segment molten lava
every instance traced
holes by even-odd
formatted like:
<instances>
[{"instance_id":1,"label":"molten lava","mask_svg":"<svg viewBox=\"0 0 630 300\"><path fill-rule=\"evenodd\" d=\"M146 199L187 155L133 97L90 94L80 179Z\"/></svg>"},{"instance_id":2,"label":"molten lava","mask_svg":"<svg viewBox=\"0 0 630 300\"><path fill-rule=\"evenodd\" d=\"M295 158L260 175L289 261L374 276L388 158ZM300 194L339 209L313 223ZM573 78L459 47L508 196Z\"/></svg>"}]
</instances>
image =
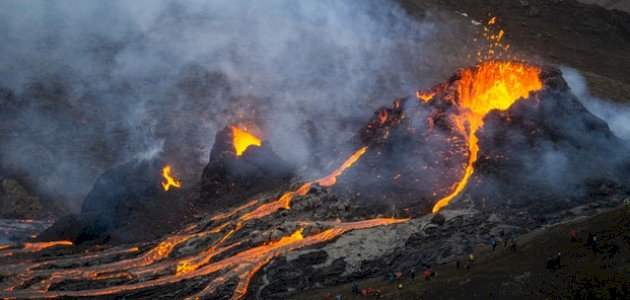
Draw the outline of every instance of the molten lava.
<instances>
[{"instance_id":1,"label":"molten lava","mask_svg":"<svg viewBox=\"0 0 630 300\"><path fill-rule=\"evenodd\" d=\"M317 179L317 183L325 187L333 186L336 182L336 177L343 173L343 171L349 167L353 164L364 154L368 147L363 147L352 155L352 156L343 163L342 166L337 169L327 176L318 180Z\"/></svg>"},{"instance_id":2,"label":"molten lava","mask_svg":"<svg viewBox=\"0 0 630 300\"><path fill-rule=\"evenodd\" d=\"M165 181L162 184L164 191L168 191L171 187L180 188L182 183L178 181L172 177L170 173L171 171L170 165L168 165L163 168L162 175Z\"/></svg>"},{"instance_id":3,"label":"molten lava","mask_svg":"<svg viewBox=\"0 0 630 300\"><path fill-rule=\"evenodd\" d=\"M239 128L232 125L233 142L234 148L237 156L241 156L244 151L251 146L261 146L261 139L255 136L249 132L244 129Z\"/></svg>"},{"instance_id":4,"label":"molten lava","mask_svg":"<svg viewBox=\"0 0 630 300\"><path fill-rule=\"evenodd\" d=\"M263 204L251 212L244 215L240 218L243 220L257 219L268 215L282 208L285 209L290 209L291 200L296 196L303 196L307 194L313 183L313 181L302 184L297 190L286 192L275 201ZM322 186L327 187L334 185L336 182L336 177L340 175L360 158L366 151L368 147L363 147L357 151L349 158L337 169L325 177L318 179L314 181Z\"/></svg>"},{"instance_id":5,"label":"molten lava","mask_svg":"<svg viewBox=\"0 0 630 300\"><path fill-rule=\"evenodd\" d=\"M69 241L54 241L50 242L45 242L29 243L25 243L23 249L27 251L40 251L44 249L56 246L73 246L73 243Z\"/></svg>"},{"instance_id":6,"label":"molten lava","mask_svg":"<svg viewBox=\"0 0 630 300\"><path fill-rule=\"evenodd\" d=\"M523 63L495 61L480 63L475 69L466 69L461 75L461 80L454 82L457 93L457 104L461 110L460 114L455 118L457 130L467 138L467 143L470 153L463 178L455 186L451 193L437 202L433 208L433 212L437 212L448 203L463 190L474 170L473 165L477 159L477 154L479 150L478 141L476 134L477 130L483 126L483 119L487 113L495 109L502 110L508 109L514 102L522 98L527 98L530 92L536 91L542 88L542 83L539 78L540 68ZM420 100L425 101L429 93L418 93Z\"/></svg>"}]
</instances>

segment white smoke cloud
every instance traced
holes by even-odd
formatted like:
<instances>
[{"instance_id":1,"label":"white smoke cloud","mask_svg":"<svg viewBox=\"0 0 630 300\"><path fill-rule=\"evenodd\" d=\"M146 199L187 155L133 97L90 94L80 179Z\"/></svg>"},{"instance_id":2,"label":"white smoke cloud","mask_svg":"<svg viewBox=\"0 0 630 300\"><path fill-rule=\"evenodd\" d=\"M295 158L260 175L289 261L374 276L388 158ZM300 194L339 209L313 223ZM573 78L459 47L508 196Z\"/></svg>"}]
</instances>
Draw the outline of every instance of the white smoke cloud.
<instances>
[{"instance_id":1,"label":"white smoke cloud","mask_svg":"<svg viewBox=\"0 0 630 300\"><path fill-rule=\"evenodd\" d=\"M565 79L572 91L589 111L608 123L610 129L615 135L623 139L630 139L630 105L626 105L595 97L590 94L586 80L577 70L567 67L562 67L561 70Z\"/></svg>"},{"instance_id":2,"label":"white smoke cloud","mask_svg":"<svg viewBox=\"0 0 630 300\"><path fill-rule=\"evenodd\" d=\"M0 1L0 74L0 85L25 101L12 117L26 129L1 147L4 162L26 170L35 178L55 176L56 185L50 187L79 202L96 177L103 169L130 159L155 154L161 149L184 163L194 162L190 176L197 178L212 144L215 132L232 120L256 108L258 120L281 157L300 166L316 148L327 147L348 139L369 117L379 105L391 103L392 99L444 80L456 68L467 63L467 51L462 42L467 31L438 12L430 12L422 19L413 19L394 3L387 2L226 0L222 1L42 1ZM31 158L20 157L21 149L45 149L54 159L45 165L33 163ZM73 184L83 188L67 190L64 186L68 170L72 170ZM34 132L56 126L46 140ZM87 150L105 153L93 158ZM80 160L75 152L86 154ZM248 107L244 100L254 104Z\"/></svg>"}]
</instances>

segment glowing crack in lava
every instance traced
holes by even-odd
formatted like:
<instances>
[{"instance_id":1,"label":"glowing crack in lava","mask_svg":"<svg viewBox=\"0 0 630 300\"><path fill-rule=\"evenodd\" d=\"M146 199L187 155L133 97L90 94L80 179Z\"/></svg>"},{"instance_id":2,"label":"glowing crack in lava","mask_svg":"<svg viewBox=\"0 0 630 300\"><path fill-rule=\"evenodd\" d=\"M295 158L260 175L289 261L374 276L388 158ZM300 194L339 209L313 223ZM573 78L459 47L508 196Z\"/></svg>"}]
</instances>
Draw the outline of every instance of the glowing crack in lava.
<instances>
[{"instance_id":1,"label":"glowing crack in lava","mask_svg":"<svg viewBox=\"0 0 630 300\"><path fill-rule=\"evenodd\" d=\"M92 297L114 295L146 289L154 288L194 279L205 284L187 299L197 299L213 295L219 287L235 281L231 299L240 299L246 295L250 281L260 268L275 258L290 251L332 240L350 231L400 223L409 219L380 218L351 222L329 221L294 221L296 230L276 240L268 240L255 245L235 239L236 233L248 227L245 222L270 216L281 209L290 209L290 202L294 196L306 196L312 184L317 182L323 186L333 186L336 182L336 178L355 163L366 151L365 147L358 150L339 167L323 178L302 184L297 189L285 193L269 202L264 199L255 199L224 213L215 214L208 223L198 224L186 227L180 231L167 236L160 242L146 250L139 251L138 247L115 247L88 253L77 253L64 256L43 256L37 260L3 266L0 270L0 298L25 298ZM86 289L61 290L56 287L65 282L77 282ZM45 247L35 247L27 245L22 246L24 251L44 251ZM308 231L304 230L316 222L324 228Z\"/></svg>"},{"instance_id":2,"label":"glowing crack in lava","mask_svg":"<svg viewBox=\"0 0 630 300\"><path fill-rule=\"evenodd\" d=\"M433 212L437 212L448 203L463 190L474 170L473 165L477 159L479 149L476 131L483 126L483 119L487 113L495 109L502 110L508 109L513 103L519 99L528 97L530 92L536 91L542 88L542 84L539 78L540 69L534 66L517 62L494 61L480 63L476 68L464 70L459 81L454 82L457 93L457 104L462 110L455 118L457 130L466 137L470 153L463 178L455 184L452 193L437 201L433 208ZM437 86L432 92L421 92L415 93L419 99L426 102L430 101L434 95L445 90L445 86Z\"/></svg>"},{"instance_id":3,"label":"glowing crack in lava","mask_svg":"<svg viewBox=\"0 0 630 300\"><path fill-rule=\"evenodd\" d=\"M170 173L171 169L170 165L168 165L164 167L162 171L162 175L165 181L162 184L164 191L168 191L171 187L180 188L182 183L178 181L172 177Z\"/></svg>"},{"instance_id":4,"label":"glowing crack in lava","mask_svg":"<svg viewBox=\"0 0 630 300\"><path fill-rule=\"evenodd\" d=\"M232 125L233 143L235 150L237 156L241 156L244 151L251 146L261 146L261 139L255 136L249 132L244 129L239 128Z\"/></svg>"}]
</instances>

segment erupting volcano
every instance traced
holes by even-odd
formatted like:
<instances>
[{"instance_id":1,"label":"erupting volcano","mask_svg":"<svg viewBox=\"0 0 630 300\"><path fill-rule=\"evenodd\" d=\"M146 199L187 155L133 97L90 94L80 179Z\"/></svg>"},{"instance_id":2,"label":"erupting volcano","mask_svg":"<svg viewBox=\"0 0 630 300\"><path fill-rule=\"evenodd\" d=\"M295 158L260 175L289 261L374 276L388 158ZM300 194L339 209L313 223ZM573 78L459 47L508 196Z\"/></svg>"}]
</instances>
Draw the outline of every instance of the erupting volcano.
<instances>
[{"instance_id":1,"label":"erupting volcano","mask_svg":"<svg viewBox=\"0 0 630 300\"><path fill-rule=\"evenodd\" d=\"M479 151L478 140L476 134L478 129L483 126L483 120L487 113L495 109L502 110L508 109L515 101L529 97L529 94L543 87L539 77L541 71L538 67L522 63L514 62L491 61L485 62L473 69L467 69L461 74L461 78L452 85L458 93L454 103L460 110L455 120L458 131L467 138L467 144L470 152L463 179L453 186L453 192L438 201L431 210L436 213L463 190L474 170L473 165L477 159L477 155ZM452 86L440 85L429 91L419 91L415 94L421 101L428 102L437 93L443 92Z\"/></svg>"},{"instance_id":2,"label":"erupting volcano","mask_svg":"<svg viewBox=\"0 0 630 300\"><path fill-rule=\"evenodd\" d=\"M239 127L229 126L218 132L200 186L199 205L213 205L214 212L153 245L119 246L87 253L73 253L70 241L46 242L0 248L0 257L16 259L1 269L0 296L7 298L74 297L114 295L118 297L151 297L173 288L191 298L218 297L242 298L249 293L252 281L260 292L268 285L255 277L272 261L282 261L291 251L303 251L302 256L310 257L313 245L333 242L348 232L396 224L403 226L401 238L411 238L410 234L425 227L417 225L431 219L425 214L442 210L471 183L477 162L487 172L493 169L493 159L537 148L541 138L552 136L557 139L565 135L556 125L542 126L547 114L554 114L559 109L580 117L598 134L609 136L605 127L581 109L563 86L559 71L519 62L491 61L460 71L444 84L416 93L417 100L397 99L393 108L380 108L368 125L346 144L345 159L316 180L300 181L287 169L278 168L283 165L271 145ZM490 155L489 140L503 142L507 138L489 137L487 127L517 126L527 137L518 140L529 140L529 147L510 148L498 155ZM169 164L162 170L164 190L182 185L172 175ZM20 259L61 249L70 255L25 262ZM369 199L385 199L395 206L386 210ZM265 271L266 281L284 277L283 272ZM450 248L440 255L452 255ZM340 254L331 250L326 256ZM218 212L218 207L226 207L226 211ZM317 265L328 262L315 259ZM399 218L385 218L384 212L389 215ZM518 126L535 126L523 130ZM391 196L392 188L399 192Z\"/></svg>"},{"instance_id":3,"label":"erupting volcano","mask_svg":"<svg viewBox=\"0 0 630 300\"><path fill-rule=\"evenodd\" d=\"M351 299L358 298L403 299L623 298L629 294L630 220L630 80L626 74L630 66L630 14L587 3L605 1L443 1L421 0L373 1L157 1L148 9L135 1L117 1L112 5L82 1L0 1L0 181L0 299ZM415 274L426 274L426 280L415 280Z\"/></svg>"},{"instance_id":4,"label":"erupting volcano","mask_svg":"<svg viewBox=\"0 0 630 300\"><path fill-rule=\"evenodd\" d=\"M239 299L247 295L253 281L259 291L265 291L266 283L256 278L258 272L267 272L265 281L283 277L283 272L261 271L273 261L280 261L292 251L302 251L308 257L312 245L330 243L343 238L347 232L397 224L403 226L401 238L412 238L408 235L422 227L416 222L429 222L424 207L431 206L433 213L441 210L463 191L474 174L476 163L483 163L484 170L492 169L490 157L501 157L524 149L509 149L504 154L480 157L480 153L489 153L487 124L505 126L529 126L546 118L536 114L547 114L559 106L575 115L579 115L606 137L605 129L566 97L558 71L519 62L491 61L460 71L447 82L428 90L416 92L416 101L395 100L393 108L380 108L370 122L348 144L354 151L325 175L310 181L290 183L291 173L277 170L279 160L270 144L235 126L227 126L218 133L201 184L200 202L229 209L211 214L152 245L119 246L87 253L41 259L27 263L20 259L65 248L63 253L72 253L72 242L62 241L0 248L0 258L16 259L1 269L0 296L6 298L75 297L114 295L118 297L151 297L173 288L191 298L224 297ZM411 208L389 210L399 218L384 218L382 206L364 200L391 194L391 187L401 191L391 199ZM519 130L529 135L534 152L538 144L535 140L545 129L558 138L563 135L556 127ZM163 188L181 187L181 183L173 178L168 165L163 170ZM435 161L421 165L410 163L432 154L422 149L438 149L438 155L428 157ZM437 202L429 196L444 194ZM418 198L416 190L427 195ZM401 154L406 154L407 160L400 160ZM269 166L270 157L276 163ZM332 251L324 255L339 255Z\"/></svg>"}]
</instances>

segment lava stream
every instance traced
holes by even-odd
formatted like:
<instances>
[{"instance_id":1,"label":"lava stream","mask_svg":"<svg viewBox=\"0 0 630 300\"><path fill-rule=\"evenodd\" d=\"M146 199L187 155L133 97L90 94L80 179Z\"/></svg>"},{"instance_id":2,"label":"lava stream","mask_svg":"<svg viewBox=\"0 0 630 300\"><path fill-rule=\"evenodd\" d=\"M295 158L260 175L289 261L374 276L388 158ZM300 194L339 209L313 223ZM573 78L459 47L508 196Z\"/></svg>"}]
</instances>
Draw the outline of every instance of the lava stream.
<instances>
[{"instance_id":1,"label":"lava stream","mask_svg":"<svg viewBox=\"0 0 630 300\"><path fill-rule=\"evenodd\" d=\"M343 171L349 167L357 161L366 151L368 147L363 147L352 155L352 156L343 163L342 166L337 169L327 176L323 178L317 180L316 182L322 186L327 187L334 185L336 182L336 177L343 173Z\"/></svg>"},{"instance_id":2,"label":"lava stream","mask_svg":"<svg viewBox=\"0 0 630 300\"><path fill-rule=\"evenodd\" d=\"M303 196L307 194L314 182L318 183L322 186L327 187L334 185L336 182L336 177L342 174L344 170L345 170L354 164L366 151L368 147L363 147L357 151L338 168L328 175L324 177L311 182L307 182L300 186L297 190L284 193L278 200L261 205L253 211L242 216L241 219L244 220L257 219L270 214L282 208L289 209L291 201L295 196Z\"/></svg>"}]
</instances>

